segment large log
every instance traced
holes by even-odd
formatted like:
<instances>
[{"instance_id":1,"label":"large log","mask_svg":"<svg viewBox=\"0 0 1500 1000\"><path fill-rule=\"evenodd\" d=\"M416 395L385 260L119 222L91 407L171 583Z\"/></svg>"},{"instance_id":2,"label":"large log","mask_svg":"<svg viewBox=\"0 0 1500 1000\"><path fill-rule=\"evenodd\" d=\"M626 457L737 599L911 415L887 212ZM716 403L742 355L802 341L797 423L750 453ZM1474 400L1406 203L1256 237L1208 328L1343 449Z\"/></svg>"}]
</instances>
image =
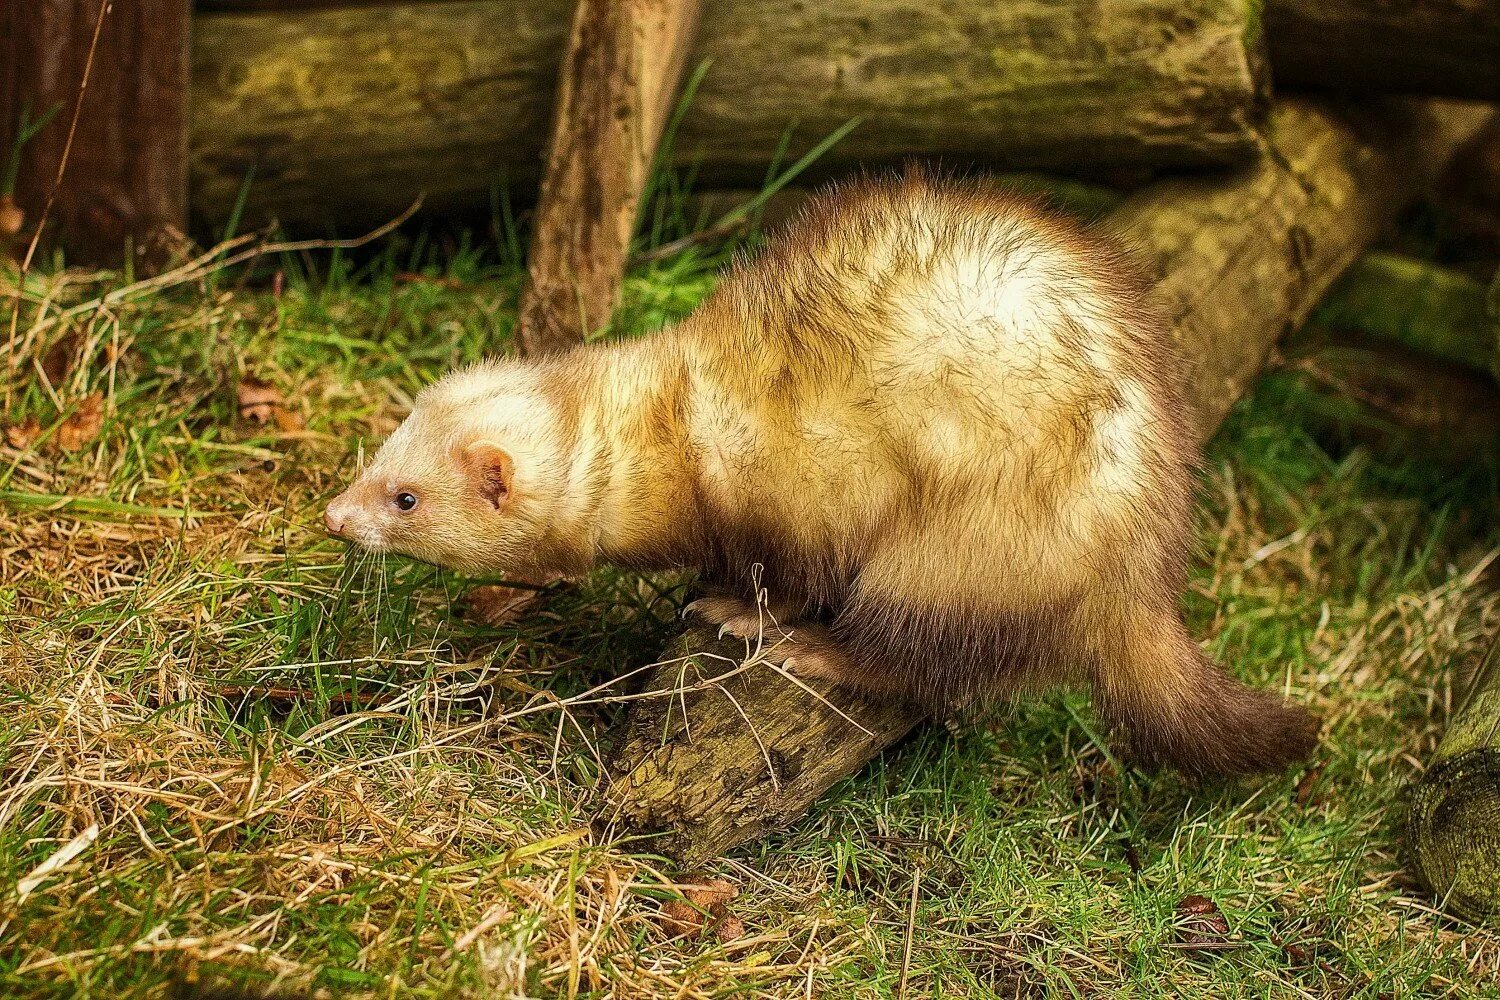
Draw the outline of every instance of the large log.
<instances>
[{"instance_id":1,"label":"large log","mask_svg":"<svg viewBox=\"0 0 1500 1000\"><path fill-rule=\"evenodd\" d=\"M1436 95L1487 100L1500 99L1500 5L1493 0L1267 0L1265 11L1267 41L1277 82L1335 89Z\"/></svg>"},{"instance_id":2,"label":"large log","mask_svg":"<svg viewBox=\"0 0 1500 1000\"><path fill-rule=\"evenodd\" d=\"M643 195L699 17L699 0L578 0L558 87L557 103L528 261L528 279L520 298L515 336L522 352L530 354L567 349L607 324L613 313Z\"/></svg>"},{"instance_id":3,"label":"large log","mask_svg":"<svg viewBox=\"0 0 1500 1000\"><path fill-rule=\"evenodd\" d=\"M1191 371L1193 417L1200 437L1209 437L1255 376L1282 332L1300 325L1328 286L1407 200L1436 177L1458 143L1484 123L1488 111L1417 103L1389 103L1361 116L1344 115L1312 102L1288 101L1274 111L1262 155L1251 165L1226 175L1167 180L1131 196L1107 221L1140 247ZM615 764L615 776L607 791L608 817L629 826L661 832L660 847L689 863L713 856L798 816L836 780L853 772L922 719L914 709L866 704L826 685L807 682L816 696L763 666L755 666L715 686L660 700L635 714ZM676 658L657 670L650 685L664 691L678 686L684 665Z\"/></svg>"},{"instance_id":4,"label":"large log","mask_svg":"<svg viewBox=\"0 0 1500 1000\"><path fill-rule=\"evenodd\" d=\"M1500 643L1493 643L1475 677L1464 704L1456 711L1429 767L1413 789L1407 824L1407 842L1413 868L1420 880L1439 897L1442 904L1459 914L1478 919L1500 914Z\"/></svg>"},{"instance_id":5,"label":"large log","mask_svg":"<svg viewBox=\"0 0 1500 1000\"><path fill-rule=\"evenodd\" d=\"M683 161L703 159L703 178L758 185L789 126L797 126L789 154L795 156L856 117L863 122L824 162L891 162L917 152L950 164L983 163L1022 168L1224 164L1250 156L1267 89L1257 20L1244 0L1142 0L1102 4L1087 0L945 0L826 0L726 0L708 7L691 63L712 62L677 142ZM210 222L226 216L253 164L252 214L274 213L287 222L341 222L395 214L424 189L436 210L488 206L490 185L505 173L513 182L535 180L571 9L567 0L470 0L357 8L203 13L194 20L192 158L193 210Z\"/></svg>"}]
</instances>

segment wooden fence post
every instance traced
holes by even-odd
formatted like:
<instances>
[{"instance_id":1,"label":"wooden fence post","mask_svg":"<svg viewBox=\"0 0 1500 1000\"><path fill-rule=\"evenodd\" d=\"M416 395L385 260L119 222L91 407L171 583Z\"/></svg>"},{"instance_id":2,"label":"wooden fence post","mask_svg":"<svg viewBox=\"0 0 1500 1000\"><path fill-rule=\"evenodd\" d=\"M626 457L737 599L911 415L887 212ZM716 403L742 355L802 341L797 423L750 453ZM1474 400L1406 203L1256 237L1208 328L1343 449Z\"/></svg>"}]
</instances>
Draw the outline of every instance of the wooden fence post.
<instances>
[{"instance_id":1,"label":"wooden fence post","mask_svg":"<svg viewBox=\"0 0 1500 1000\"><path fill-rule=\"evenodd\" d=\"M516 339L524 353L532 354L565 349L607 324L616 302L640 203L698 19L699 0L578 0L567 50L560 73L556 109L529 260L529 279L520 301Z\"/></svg>"},{"instance_id":2,"label":"wooden fence post","mask_svg":"<svg viewBox=\"0 0 1500 1000\"><path fill-rule=\"evenodd\" d=\"M26 231L37 224L56 183L66 148L68 161L48 216L44 240L66 246L73 262L117 264L130 244L139 263L154 256L164 231L184 231L187 220L187 112L190 0L19 0L0 4L0 157L9 157L22 112L35 118L57 108L50 121L25 147L15 196L26 217ZM87 71L87 81L70 145L69 131Z\"/></svg>"}]
</instances>

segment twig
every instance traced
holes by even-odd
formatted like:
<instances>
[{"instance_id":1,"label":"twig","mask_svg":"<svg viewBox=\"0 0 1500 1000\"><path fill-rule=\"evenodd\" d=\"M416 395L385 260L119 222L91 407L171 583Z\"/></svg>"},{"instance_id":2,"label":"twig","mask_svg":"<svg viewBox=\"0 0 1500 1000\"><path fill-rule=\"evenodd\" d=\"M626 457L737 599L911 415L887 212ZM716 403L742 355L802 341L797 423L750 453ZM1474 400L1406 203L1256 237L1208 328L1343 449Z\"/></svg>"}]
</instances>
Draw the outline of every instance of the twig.
<instances>
[{"instance_id":1,"label":"twig","mask_svg":"<svg viewBox=\"0 0 1500 1000\"><path fill-rule=\"evenodd\" d=\"M695 246L740 234L749 226L749 219L745 215L736 217L727 217L704 229L632 255L629 261L629 266L638 267L669 258Z\"/></svg>"},{"instance_id":2,"label":"twig","mask_svg":"<svg viewBox=\"0 0 1500 1000\"><path fill-rule=\"evenodd\" d=\"M896 995L899 1000L903 1000L907 995L917 907L922 873L922 869L919 865L913 871L910 900L904 939L903 955L900 978Z\"/></svg>"},{"instance_id":3,"label":"twig","mask_svg":"<svg viewBox=\"0 0 1500 1000\"><path fill-rule=\"evenodd\" d=\"M214 272L263 256L274 254L319 249L350 249L357 248L387 235L412 217L424 202L420 196L400 215L362 236L343 240L312 240L259 244L229 256L223 255L256 239L259 234L245 234L226 241L172 270L113 290L103 295L60 311L52 317L34 324L29 331L30 335L41 332L73 316L127 302L141 294L158 292L204 277Z\"/></svg>"}]
</instances>

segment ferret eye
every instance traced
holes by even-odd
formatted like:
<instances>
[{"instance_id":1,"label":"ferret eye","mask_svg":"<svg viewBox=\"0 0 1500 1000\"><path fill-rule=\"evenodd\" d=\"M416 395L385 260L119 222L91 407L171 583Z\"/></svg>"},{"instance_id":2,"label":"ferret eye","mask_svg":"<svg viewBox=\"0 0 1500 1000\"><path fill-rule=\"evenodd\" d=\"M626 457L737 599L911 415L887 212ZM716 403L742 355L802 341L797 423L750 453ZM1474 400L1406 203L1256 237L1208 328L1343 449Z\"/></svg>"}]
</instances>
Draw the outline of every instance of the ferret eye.
<instances>
[{"instance_id":1,"label":"ferret eye","mask_svg":"<svg viewBox=\"0 0 1500 1000\"><path fill-rule=\"evenodd\" d=\"M395 495L393 502L400 511L407 512L411 511L417 504L417 500L416 496L408 492L402 492Z\"/></svg>"}]
</instances>

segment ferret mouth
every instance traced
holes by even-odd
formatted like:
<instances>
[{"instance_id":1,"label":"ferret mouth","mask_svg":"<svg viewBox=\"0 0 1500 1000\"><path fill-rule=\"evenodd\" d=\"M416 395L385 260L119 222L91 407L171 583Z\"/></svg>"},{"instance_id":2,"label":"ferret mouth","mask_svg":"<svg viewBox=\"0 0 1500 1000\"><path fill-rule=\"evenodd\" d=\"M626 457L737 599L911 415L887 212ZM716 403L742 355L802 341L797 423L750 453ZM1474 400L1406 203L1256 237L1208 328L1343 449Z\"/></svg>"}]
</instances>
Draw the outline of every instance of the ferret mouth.
<instances>
[{"instance_id":1,"label":"ferret mouth","mask_svg":"<svg viewBox=\"0 0 1500 1000\"><path fill-rule=\"evenodd\" d=\"M452 568L434 560L386 543L372 543L347 535L336 536L346 544L346 557L371 556L394 556L439 569Z\"/></svg>"}]
</instances>

